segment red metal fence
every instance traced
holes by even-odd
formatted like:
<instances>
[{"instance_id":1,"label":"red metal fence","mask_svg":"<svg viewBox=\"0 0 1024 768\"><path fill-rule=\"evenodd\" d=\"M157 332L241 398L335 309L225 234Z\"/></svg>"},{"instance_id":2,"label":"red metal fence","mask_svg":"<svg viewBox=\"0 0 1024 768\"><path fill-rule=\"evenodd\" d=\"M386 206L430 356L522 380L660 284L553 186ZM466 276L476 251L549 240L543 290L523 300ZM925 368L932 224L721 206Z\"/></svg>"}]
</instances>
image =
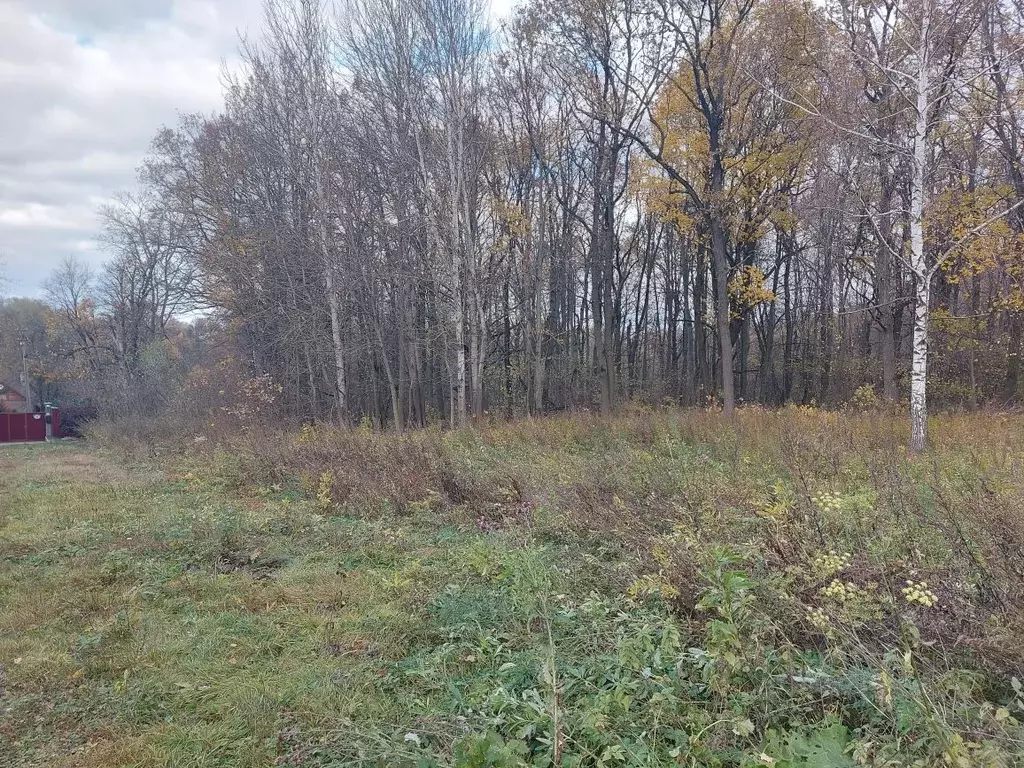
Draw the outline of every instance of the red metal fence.
<instances>
[{"instance_id":1,"label":"red metal fence","mask_svg":"<svg viewBox=\"0 0 1024 768\"><path fill-rule=\"evenodd\" d=\"M29 413L27 414L0 414L0 443L15 442L30 442L45 441L47 436L46 431L46 423L44 415L40 413Z\"/></svg>"}]
</instances>

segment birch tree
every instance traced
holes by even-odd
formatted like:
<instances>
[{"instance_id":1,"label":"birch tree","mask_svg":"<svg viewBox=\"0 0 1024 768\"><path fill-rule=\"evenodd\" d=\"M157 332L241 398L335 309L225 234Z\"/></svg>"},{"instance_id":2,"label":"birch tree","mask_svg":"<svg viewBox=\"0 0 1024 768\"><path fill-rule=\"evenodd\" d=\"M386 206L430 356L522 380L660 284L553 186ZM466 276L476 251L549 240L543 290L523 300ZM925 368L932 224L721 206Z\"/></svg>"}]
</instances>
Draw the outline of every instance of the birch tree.
<instances>
[{"instance_id":1,"label":"birch tree","mask_svg":"<svg viewBox=\"0 0 1024 768\"><path fill-rule=\"evenodd\" d=\"M610 414L621 401L704 403L719 392L730 415L739 400L841 404L878 372L887 398L911 361L915 449L924 444L928 399L971 405L1017 392L1024 297L1024 218L1020 218L1021 8L1017 0L837 0L826 8L779 0L530 0L502 37L492 37L481 0L268 0L264 33L243 42L243 66L227 77L222 113L188 116L156 137L133 204L108 211L107 263L83 298L51 297L68 354L104 373L130 359L186 308L203 307L238 381L265 377L280 387L280 411L292 419L326 418L399 430L443 420L456 426L489 411L509 416L588 407ZM972 328L971 355L950 327Z\"/></svg>"},{"instance_id":2,"label":"birch tree","mask_svg":"<svg viewBox=\"0 0 1024 768\"><path fill-rule=\"evenodd\" d=\"M933 283L936 275L965 241L977 236L997 220L1008 214L1019 202L984 219L952 241L930 242L926 239L927 222L936 193L936 169L939 151L937 138L943 127L953 120L969 86L964 57L970 43L975 42L986 8L982 0L890 0L880 3L841 4L836 8L852 54L870 78L892 93L901 106L896 115L897 125L903 125L887 136L865 134L846 128L863 140L883 145L892 162L905 169L904 178L907 255L893 246L889 237L881 237L882 244L905 262L913 278L913 325L911 347L910 406L910 451L922 451L927 443L927 394L929 338Z\"/></svg>"},{"instance_id":3,"label":"birch tree","mask_svg":"<svg viewBox=\"0 0 1024 768\"><path fill-rule=\"evenodd\" d=\"M310 225L314 234L314 246L319 258L329 312L336 411L342 421L348 421L349 413L342 289L337 263L341 255L332 248L332 229L350 225L337 209L338 197L336 193L339 153L335 143L339 131L344 100L336 84L331 52L336 46L329 35L328 14L323 0L267 0L265 54L273 58L266 69L278 71L282 97L294 104L297 146L291 160L296 166L296 177L308 200Z\"/></svg>"}]
</instances>

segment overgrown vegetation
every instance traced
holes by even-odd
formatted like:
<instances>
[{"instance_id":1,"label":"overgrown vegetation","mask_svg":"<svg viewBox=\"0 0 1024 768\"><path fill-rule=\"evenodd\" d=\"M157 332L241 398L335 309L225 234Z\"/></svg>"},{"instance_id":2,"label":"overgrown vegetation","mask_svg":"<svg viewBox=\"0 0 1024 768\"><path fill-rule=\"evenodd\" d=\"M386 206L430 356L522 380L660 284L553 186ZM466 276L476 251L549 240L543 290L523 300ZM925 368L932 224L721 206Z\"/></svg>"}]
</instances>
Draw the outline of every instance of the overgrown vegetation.
<instances>
[{"instance_id":1,"label":"overgrown vegetation","mask_svg":"<svg viewBox=\"0 0 1024 768\"><path fill-rule=\"evenodd\" d=\"M1024 539L1021 416L992 414L937 417L929 454L907 457L902 423L866 406L862 413L742 408L734 425L713 412L633 411L609 421L579 415L400 437L313 427L286 435L255 428L191 436L185 445L152 440L143 455L121 455L122 447L9 447L0 454L0 657L4 683L0 752L12 766L713 766L1013 766L1024 761L1024 650Z\"/></svg>"}]
</instances>

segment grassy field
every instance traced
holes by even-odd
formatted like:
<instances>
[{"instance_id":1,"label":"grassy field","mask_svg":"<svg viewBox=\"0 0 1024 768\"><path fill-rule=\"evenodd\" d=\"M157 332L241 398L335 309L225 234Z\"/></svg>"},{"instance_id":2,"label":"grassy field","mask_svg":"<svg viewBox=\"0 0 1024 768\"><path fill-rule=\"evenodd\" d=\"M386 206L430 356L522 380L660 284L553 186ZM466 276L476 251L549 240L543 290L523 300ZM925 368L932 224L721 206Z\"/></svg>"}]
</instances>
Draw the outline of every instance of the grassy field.
<instances>
[{"instance_id":1,"label":"grassy field","mask_svg":"<svg viewBox=\"0 0 1024 768\"><path fill-rule=\"evenodd\" d=\"M707 412L628 412L609 423L583 415L400 437L309 428L300 433L190 436L186 449L154 445L127 451L92 444L0 447L0 766L591 766L1024 766L1024 418L1004 414L936 417L932 452L908 459L901 420L882 414L828 413L794 407L779 413L745 408L734 426Z\"/></svg>"}]
</instances>

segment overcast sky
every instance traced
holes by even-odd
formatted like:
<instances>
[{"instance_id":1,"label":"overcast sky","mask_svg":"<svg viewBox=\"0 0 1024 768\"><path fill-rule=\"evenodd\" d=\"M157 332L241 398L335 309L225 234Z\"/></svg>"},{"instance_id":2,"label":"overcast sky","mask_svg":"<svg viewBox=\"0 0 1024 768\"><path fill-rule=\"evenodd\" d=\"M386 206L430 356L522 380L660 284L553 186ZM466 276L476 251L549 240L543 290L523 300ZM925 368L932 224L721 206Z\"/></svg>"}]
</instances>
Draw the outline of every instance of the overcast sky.
<instances>
[{"instance_id":1,"label":"overcast sky","mask_svg":"<svg viewBox=\"0 0 1024 768\"><path fill-rule=\"evenodd\" d=\"M0 0L0 256L8 282L6 294L38 296L43 281L64 255L75 254L97 265L104 259L95 246L98 206L118 191L134 186L135 170L160 127L176 123L178 113L211 112L220 107L222 63L236 62L238 31L259 32L262 0ZM495 15L503 15L514 0L493 0Z\"/></svg>"}]
</instances>

